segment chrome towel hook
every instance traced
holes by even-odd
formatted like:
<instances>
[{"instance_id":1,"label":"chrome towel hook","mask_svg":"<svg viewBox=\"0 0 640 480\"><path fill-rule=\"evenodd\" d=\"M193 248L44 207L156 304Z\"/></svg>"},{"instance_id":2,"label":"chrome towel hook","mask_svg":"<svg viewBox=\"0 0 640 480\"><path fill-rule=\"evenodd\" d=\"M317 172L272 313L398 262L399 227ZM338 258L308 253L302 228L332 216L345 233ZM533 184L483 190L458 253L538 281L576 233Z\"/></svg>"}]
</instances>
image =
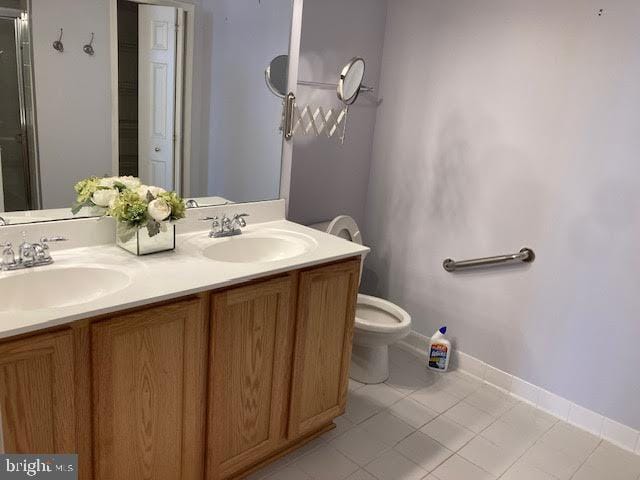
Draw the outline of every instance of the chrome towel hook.
<instances>
[{"instance_id":1,"label":"chrome towel hook","mask_svg":"<svg viewBox=\"0 0 640 480\"><path fill-rule=\"evenodd\" d=\"M64 29L60 28L60 34L58 40L54 41L52 45L55 50L59 52L64 52L64 46L62 42L63 34L63 30Z\"/></svg>"},{"instance_id":2,"label":"chrome towel hook","mask_svg":"<svg viewBox=\"0 0 640 480\"><path fill-rule=\"evenodd\" d=\"M87 54L91 56L93 56L95 53L93 46L94 36L94 32L91 32L91 39L89 43L84 45L83 47L83 51Z\"/></svg>"}]
</instances>

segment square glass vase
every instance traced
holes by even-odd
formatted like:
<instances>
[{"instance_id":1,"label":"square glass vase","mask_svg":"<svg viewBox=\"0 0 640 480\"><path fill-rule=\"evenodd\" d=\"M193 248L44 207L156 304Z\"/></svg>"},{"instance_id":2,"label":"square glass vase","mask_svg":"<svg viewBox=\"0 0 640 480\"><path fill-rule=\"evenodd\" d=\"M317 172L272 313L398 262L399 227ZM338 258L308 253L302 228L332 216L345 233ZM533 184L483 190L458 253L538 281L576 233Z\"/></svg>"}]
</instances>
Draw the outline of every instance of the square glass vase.
<instances>
[{"instance_id":1,"label":"square glass vase","mask_svg":"<svg viewBox=\"0 0 640 480\"><path fill-rule=\"evenodd\" d=\"M175 225L168 222L162 222L159 233L150 237L146 227L138 229L132 229L125 224L121 223L117 223L116 232L116 244L121 248L135 255L140 256L167 251L171 251L175 249Z\"/></svg>"}]
</instances>

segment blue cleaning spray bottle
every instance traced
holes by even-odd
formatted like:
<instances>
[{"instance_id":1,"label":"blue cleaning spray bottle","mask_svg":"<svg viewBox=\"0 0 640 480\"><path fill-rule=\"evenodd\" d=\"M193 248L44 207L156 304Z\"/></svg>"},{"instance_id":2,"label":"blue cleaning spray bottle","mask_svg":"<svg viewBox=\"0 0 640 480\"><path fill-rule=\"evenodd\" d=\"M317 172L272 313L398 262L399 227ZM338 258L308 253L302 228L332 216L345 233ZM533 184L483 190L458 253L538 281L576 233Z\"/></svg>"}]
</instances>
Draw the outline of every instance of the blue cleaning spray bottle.
<instances>
[{"instance_id":1,"label":"blue cleaning spray bottle","mask_svg":"<svg viewBox=\"0 0 640 480\"><path fill-rule=\"evenodd\" d=\"M428 350L428 363L427 365L429 369L439 372L445 372L448 368L452 350L450 341L445 338L445 334L447 330L446 325L437 330L430 340Z\"/></svg>"}]
</instances>

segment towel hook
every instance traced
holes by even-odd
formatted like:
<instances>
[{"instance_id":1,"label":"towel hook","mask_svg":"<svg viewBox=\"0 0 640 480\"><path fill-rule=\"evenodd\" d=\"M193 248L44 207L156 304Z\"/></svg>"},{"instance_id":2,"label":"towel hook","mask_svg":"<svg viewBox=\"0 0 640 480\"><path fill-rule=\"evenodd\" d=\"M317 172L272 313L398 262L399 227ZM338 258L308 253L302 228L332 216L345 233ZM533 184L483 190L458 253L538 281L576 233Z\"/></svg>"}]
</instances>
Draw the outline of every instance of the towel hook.
<instances>
[{"instance_id":1,"label":"towel hook","mask_svg":"<svg viewBox=\"0 0 640 480\"><path fill-rule=\"evenodd\" d=\"M94 32L91 32L91 39L89 43L84 45L83 47L83 51L87 54L91 56L93 56L95 52L93 46L94 36Z\"/></svg>"},{"instance_id":2,"label":"towel hook","mask_svg":"<svg viewBox=\"0 0 640 480\"><path fill-rule=\"evenodd\" d=\"M63 34L63 30L64 29L60 28L60 34L58 40L54 41L52 45L55 50L60 52L64 52L64 47L62 41Z\"/></svg>"}]
</instances>

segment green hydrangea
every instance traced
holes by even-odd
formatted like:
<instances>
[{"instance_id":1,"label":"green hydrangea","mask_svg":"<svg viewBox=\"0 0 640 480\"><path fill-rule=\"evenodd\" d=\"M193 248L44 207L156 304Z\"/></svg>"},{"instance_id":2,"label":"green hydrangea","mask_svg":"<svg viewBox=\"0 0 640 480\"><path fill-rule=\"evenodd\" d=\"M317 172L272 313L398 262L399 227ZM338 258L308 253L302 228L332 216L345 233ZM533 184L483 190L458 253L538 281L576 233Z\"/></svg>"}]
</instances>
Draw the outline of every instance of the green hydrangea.
<instances>
[{"instance_id":1,"label":"green hydrangea","mask_svg":"<svg viewBox=\"0 0 640 480\"><path fill-rule=\"evenodd\" d=\"M137 192L130 190L124 190L115 201L113 205L109 210L108 214L113 217L116 221L125 223L132 227L140 228L147 225L149 219L147 210L148 204Z\"/></svg>"},{"instance_id":2,"label":"green hydrangea","mask_svg":"<svg viewBox=\"0 0 640 480\"><path fill-rule=\"evenodd\" d=\"M80 181L73 187L77 195L76 203L83 204L90 201L93 194L100 186L99 184L100 180L98 177L90 177Z\"/></svg>"},{"instance_id":3,"label":"green hydrangea","mask_svg":"<svg viewBox=\"0 0 640 480\"><path fill-rule=\"evenodd\" d=\"M167 202L171 209L171 213L170 220L173 221L181 219L185 217L186 206L184 200L180 197L174 192L165 192L160 194L157 196Z\"/></svg>"}]
</instances>

